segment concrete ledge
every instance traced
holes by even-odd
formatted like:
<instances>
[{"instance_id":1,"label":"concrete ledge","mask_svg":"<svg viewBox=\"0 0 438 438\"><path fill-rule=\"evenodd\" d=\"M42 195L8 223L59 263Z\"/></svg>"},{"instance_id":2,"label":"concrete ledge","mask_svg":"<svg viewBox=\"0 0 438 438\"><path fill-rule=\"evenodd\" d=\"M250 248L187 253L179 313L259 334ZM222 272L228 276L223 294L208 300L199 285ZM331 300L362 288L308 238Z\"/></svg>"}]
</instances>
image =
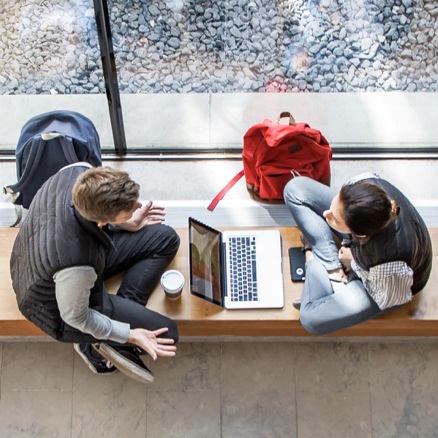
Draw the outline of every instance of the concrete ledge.
<instances>
[{"instance_id":1,"label":"concrete ledge","mask_svg":"<svg viewBox=\"0 0 438 438\"><path fill-rule=\"evenodd\" d=\"M162 149L178 147L212 148L217 147L240 147L243 135L249 127L268 118L274 121L282 111L290 111L298 122L306 122L323 133L331 145L424 146L436 146L438 142L438 126L435 122L438 99L438 93L432 92L411 93L407 92L346 92L342 93L247 93L121 94L121 101L128 147L133 149L140 148ZM106 95L1 95L0 119L7 129L3 129L0 141L0 148L4 149L16 144L23 124L33 116L49 111L61 109L81 112L95 123L104 147L113 146Z\"/></svg>"},{"instance_id":2,"label":"concrete ledge","mask_svg":"<svg viewBox=\"0 0 438 438\"><path fill-rule=\"evenodd\" d=\"M213 212L207 210L210 201L206 200L154 200L155 204L164 206L166 210L166 224L176 228L182 228L187 227L188 216L192 216L214 227L282 227L295 225L292 217L285 205L264 204L255 202L249 199L241 199L237 200L222 200ZM434 200L412 201L428 227L438 227L438 201ZM14 223L16 215L14 206L7 202L0 202L0 227L6 227ZM144 199L143 203L148 202Z\"/></svg>"},{"instance_id":3,"label":"concrete ledge","mask_svg":"<svg viewBox=\"0 0 438 438\"><path fill-rule=\"evenodd\" d=\"M417 343L438 344L438 337L424 336L426 337L416 336L369 336L365 337L331 336L296 336L294 337L282 336L219 336L215 337L201 336L180 336L179 343L208 343L257 342L269 343L276 342L299 343L387 343L405 344ZM0 336L0 342L9 342L13 343L20 342L39 342L43 343L50 342L58 342L48 336Z\"/></svg>"}]
</instances>

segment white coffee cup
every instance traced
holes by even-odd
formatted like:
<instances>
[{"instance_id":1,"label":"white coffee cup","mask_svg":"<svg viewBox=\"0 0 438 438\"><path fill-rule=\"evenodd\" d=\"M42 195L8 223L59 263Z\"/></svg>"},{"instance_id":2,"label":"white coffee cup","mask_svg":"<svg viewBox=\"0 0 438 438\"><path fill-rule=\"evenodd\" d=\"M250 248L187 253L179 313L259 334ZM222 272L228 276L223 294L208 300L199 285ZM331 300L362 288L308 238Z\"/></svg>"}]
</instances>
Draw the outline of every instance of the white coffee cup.
<instances>
[{"instance_id":1,"label":"white coffee cup","mask_svg":"<svg viewBox=\"0 0 438 438\"><path fill-rule=\"evenodd\" d=\"M185 283L185 279L183 275L180 271L176 270L169 270L164 272L161 278L160 284L163 289L166 295L166 297L172 300L175 300L180 298Z\"/></svg>"}]
</instances>

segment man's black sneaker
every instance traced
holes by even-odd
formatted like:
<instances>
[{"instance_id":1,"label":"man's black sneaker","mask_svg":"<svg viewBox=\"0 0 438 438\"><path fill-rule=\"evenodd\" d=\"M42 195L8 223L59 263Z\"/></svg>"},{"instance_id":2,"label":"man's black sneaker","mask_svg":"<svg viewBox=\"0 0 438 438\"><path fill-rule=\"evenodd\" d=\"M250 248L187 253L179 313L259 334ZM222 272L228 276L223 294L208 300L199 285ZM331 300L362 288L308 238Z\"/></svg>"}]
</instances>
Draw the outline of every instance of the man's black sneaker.
<instances>
[{"instance_id":1,"label":"man's black sneaker","mask_svg":"<svg viewBox=\"0 0 438 438\"><path fill-rule=\"evenodd\" d=\"M152 383L154 380L154 374L149 370L140 357L141 350L139 348L128 346L120 346L114 347L104 343L97 343L92 346L99 354L109 361L124 374L138 381L145 383Z\"/></svg>"},{"instance_id":2,"label":"man's black sneaker","mask_svg":"<svg viewBox=\"0 0 438 438\"><path fill-rule=\"evenodd\" d=\"M82 344L76 343L74 345L74 350L78 353L88 366L93 373L101 375L108 375L117 372L117 368L109 361L97 353L91 346L91 344L81 343Z\"/></svg>"},{"instance_id":3,"label":"man's black sneaker","mask_svg":"<svg viewBox=\"0 0 438 438\"><path fill-rule=\"evenodd\" d=\"M300 310L301 306L301 299L296 299L298 300L293 300L293 304L292 302L294 308L298 310Z\"/></svg>"}]
</instances>

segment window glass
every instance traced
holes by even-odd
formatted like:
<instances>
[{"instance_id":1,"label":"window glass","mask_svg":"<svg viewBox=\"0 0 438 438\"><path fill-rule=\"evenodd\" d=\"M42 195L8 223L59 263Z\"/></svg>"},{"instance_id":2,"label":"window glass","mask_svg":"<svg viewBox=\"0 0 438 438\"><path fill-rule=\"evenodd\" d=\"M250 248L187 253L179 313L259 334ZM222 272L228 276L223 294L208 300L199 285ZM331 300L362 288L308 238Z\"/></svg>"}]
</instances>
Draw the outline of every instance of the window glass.
<instances>
[{"instance_id":1,"label":"window glass","mask_svg":"<svg viewBox=\"0 0 438 438\"><path fill-rule=\"evenodd\" d=\"M296 119L321 130L334 146L374 145L390 147L409 146L437 146L438 128L434 122L438 95L437 23L438 0L338 0L227 0L114 0L108 2L109 13L127 143L128 149L205 148L240 148L242 136L250 126L267 118L275 119L281 111L290 111ZM10 128L0 141L0 147L7 148L15 143L20 128L27 119L46 110L65 108L81 111L96 123L104 145L113 145L92 0L3 0L0 5L0 114Z\"/></svg>"},{"instance_id":2,"label":"window glass","mask_svg":"<svg viewBox=\"0 0 438 438\"><path fill-rule=\"evenodd\" d=\"M109 121L98 41L92 0L1 0L0 5L0 112L2 123L0 142L0 147L4 149L15 148L22 125L30 118L41 113L59 109L74 110L82 113L95 122L104 138L103 144L112 144Z\"/></svg>"},{"instance_id":3,"label":"window glass","mask_svg":"<svg viewBox=\"0 0 438 438\"><path fill-rule=\"evenodd\" d=\"M146 146L161 149L168 147L241 147L242 137L250 126L267 118L275 119L281 111L290 111L298 121L306 122L321 130L333 146L429 147L438 144L438 129L432 128L437 104L437 57L438 37L435 33L438 2L366 0L359 1L245 0L216 1L174 0L162 1L114 0L110 11L117 68L125 118L127 141L130 148Z\"/></svg>"}]
</instances>

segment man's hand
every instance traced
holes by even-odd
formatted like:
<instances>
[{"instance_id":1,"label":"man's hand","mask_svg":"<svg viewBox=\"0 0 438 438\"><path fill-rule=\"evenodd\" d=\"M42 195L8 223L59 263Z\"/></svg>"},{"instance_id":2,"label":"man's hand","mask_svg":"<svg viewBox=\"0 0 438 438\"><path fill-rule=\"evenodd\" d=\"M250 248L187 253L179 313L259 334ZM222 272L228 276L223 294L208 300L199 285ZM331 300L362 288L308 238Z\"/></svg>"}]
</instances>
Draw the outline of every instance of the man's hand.
<instances>
[{"instance_id":1,"label":"man's hand","mask_svg":"<svg viewBox=\"0 0 438 438\"><path fill-rule=\"evenodd\" d=\"M347 274L351 269L351 260L353 259L351 251L351 249L347 247L342 246L339 250L338 256L339 260L343 266L344 270Z\"/></svg>"},{"instance_id":2,"label":"man's hand","mask_svg":"<svg viewBox=\"0 0 438 438\"><path fill-rule=\"evenodd\" d=\"M116 225L120 228L127 231L134 232L139 230L144 227L148 225L164 223L165 217L164 207L155 205L150 200L146 205L142 206L135 211L132 216L129 220L123 223Z\"/></svg>"},{"instance_id":3,"label":"man's hand","mask_svg":"<svg viewBox=\"0 0 438 438\"><path fill-rule=\"evenodd\" d=\"M145 351L155 360L156 360L158 356L167 357L173 357L176 353L176 346L174 346L174 340L166 338L158 338L158 336L168 331L167 327L152 331L144 329L131 329L130 334L127 342L136 345Z\"/></svg>"}]
</instances>

